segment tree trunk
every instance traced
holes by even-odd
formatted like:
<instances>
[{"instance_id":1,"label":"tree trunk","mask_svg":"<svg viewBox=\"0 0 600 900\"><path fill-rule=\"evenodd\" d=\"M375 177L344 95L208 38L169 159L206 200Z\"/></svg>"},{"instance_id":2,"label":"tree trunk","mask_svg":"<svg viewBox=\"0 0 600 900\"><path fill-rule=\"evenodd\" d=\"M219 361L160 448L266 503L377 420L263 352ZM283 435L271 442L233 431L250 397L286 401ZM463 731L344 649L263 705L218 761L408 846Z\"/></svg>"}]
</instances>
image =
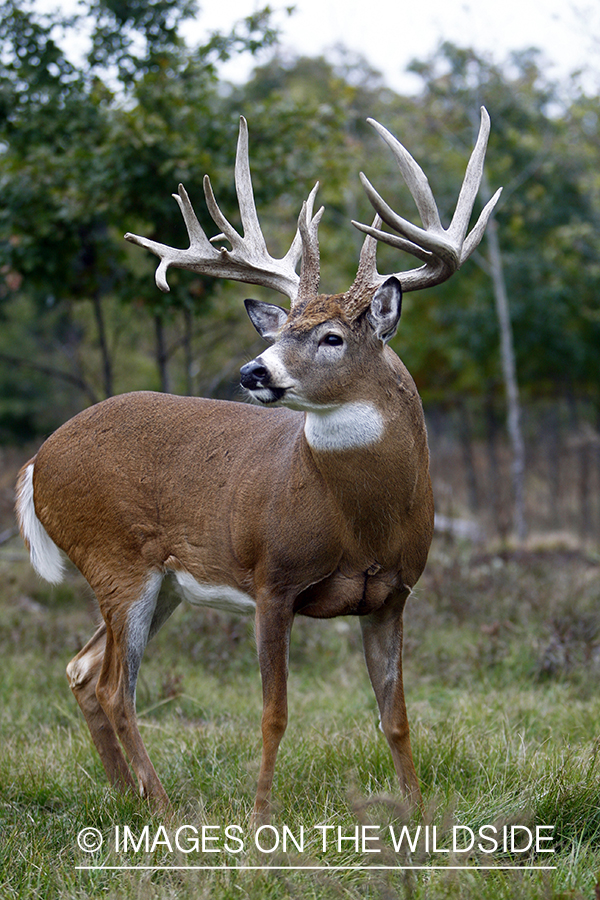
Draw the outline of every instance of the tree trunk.
<instances>
[{"instance_id":1,"label":"tree trunk","mask_svg":"<svg viewBox=\"0 0 600 900\"><path fill-rule=\"evenodd\" d=\"M469 508L472 513L477 513L479 510L479 489L476 468L473 433L471 425L471 419L467 405L464 403L460 403L460 441L462 452L463 462L465 469Z\"/></svg>"},{"instance_id":2,"label":"tree trunk","mask_svg":"<svg viewBox=\"0 0 600 900\"><path fill-rule=\"evenodd\" d=\"M561 518L561 498L562 490L561 461L563 452L560 429L558 399L552 405L548 413L544 433L543 444L546 449L546 453L548 480L548 515L549 519L548 526L551 530L559 530ZM558 396L558 389L555 394Z\"/></svg>"},{"instance_id":3,"label":"tree trunk","mask_svg":"<svg viewBox=\"0 0 600 900\"><path fill-rule=\"evenodd\" d=\"M590 429L586 427L585 419L580 416L576 396L571 388L568 393L568 400L571 438L571 446L577 460L578 530L580 536L584 541L592 531L591 490L591 449L593 441L593 436Z\"/></svg>"},{"instance_id":4,"label":"tree trunk","mask_svg":"<svg viewBox=\"0 0 600 900\"><path fill-rule=\"evenodd\" d=\"M112 396L114 392L113 387L113 381L112 362L109 351L103 312L101 295L99 291L95 291L92 298L92 302L96 321L98 337L98 341L101 354L102 366L102 380L104 393L106 397Z\"/></svg>"},{"instance_id":5,"label":"tree trunk","mask_svg":"<svg viewBox=\"0 0 600 900\"><path fill-rule=\"evenodd\" d=\"M493 512L495 525L501 540L505 542L509 526L504 505L504 498L501 488L502 484L497 444L498 421L494 408L494 402L492 397L489 393L486 398L485 409L486 436L488 463L488 502Z\"/></svg>"},{"instance_id":6,"label":"tree trunk","mask_svg":"<svg viewBox=\"0 0 600 900\"><path fill-rule=\"evenodd\" d=\"M496 220L492 212L486 231L489 254L488 258L492 278L495 302L500 331L502 369L507 401L507 423L512 452L512 476L514 503L513 523L517 539L522 542L526 537L525 502L524 482L525 478L525 450L521 427L521 411L515 361L513 336ZM486 199L491 196L487 179L484 172L481 186Z\"/></svg>"},{"instance_id":7,"label":"tree trunk","mask_svg":"<svg viewBox=\"0 0 600 900\"><path fill-rule=\"evenodd\" d=\"M170 393L170 385L168 371L168 355L167 351L163 317L159 314L155 314L154 318L155 324L156 346L156 360L159 374L160 384L160 390L165 393Z\"/></svg>"},{"instance_id":8,"label":"tree trunk","mask_svg":"<svg viewBox=\"0 0 600 900\"><path fill-rule=\"evenodd\" d=\"M595 449L596 471L596 478L597 490L596 488L597 506L596 539L600 542L600 403L598 403L596 407L596 422Z\"/></svg>"}]
</instances>

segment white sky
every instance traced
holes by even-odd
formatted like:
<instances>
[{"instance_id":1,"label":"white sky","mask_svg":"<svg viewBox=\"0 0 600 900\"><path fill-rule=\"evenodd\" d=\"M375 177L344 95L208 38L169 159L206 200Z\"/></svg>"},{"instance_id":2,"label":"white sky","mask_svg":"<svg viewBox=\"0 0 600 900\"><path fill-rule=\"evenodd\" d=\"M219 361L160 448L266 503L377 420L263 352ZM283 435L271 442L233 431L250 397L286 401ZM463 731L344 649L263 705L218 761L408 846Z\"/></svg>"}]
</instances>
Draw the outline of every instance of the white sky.
<instances>
[{"instance_id":1,"label":"white sky","mask_svg":"<svg viewBox=\"0 0 600 900\"><path fill-rule=\"evenodd\" d=\"M283 48L313 57L340 43L366 57L373 67L381 71L390 87L406 92L416 89L417 81L404 71L410 60L427 58L443 40L490 54L496 62L502 62L511 50L519 50L534 46L542 50L550 77L564 79L577 69L588 69L587 83L597 90L600 83L600 3L596 0L415 0L410 3L406 0L198 0L201 10L197 21L185 24L183 32L192 44L201 41L213 30L228 31L234 23L268 4L278 12L274 19L281 27ZM243 81L256 63L246 54L222 68L222 76L233 81ZM59 7L65 12L77 11L77 0L36 0L37 8L46 12ZM282 12L288 6L295 6L292 17Z\"/></svg>"},{"instance_id":2,"label":"white sky","mask_svg":"<svg viewBox=\"0 0 600 900\"><path fill-rule=\"evenodd\" d=\"M510 50L538 46L550 65L548 70L551 77L563 78L579 67L592 67L597 80L600 72L600 5L597 0L492 0L376 0L296 0L294 14L290 17L278 15L277 20L282 26L282 45L305 55L317 55L339 42L363 55L376 68L383 72L387 83L398 90L411 91L415 82L403 72L412 58L426 58L443 39L491 53L496 61L502 61ZM264 5L253 0L205 0L197 23L190 23L186 30L192 40L203 37L208 30L224 29ZM223 70L223 76L235 81L243 79L251 67L251 63L236 61ZM271 1L272 8L284 9L287 2Z\"/></svg>"}]
</instances>

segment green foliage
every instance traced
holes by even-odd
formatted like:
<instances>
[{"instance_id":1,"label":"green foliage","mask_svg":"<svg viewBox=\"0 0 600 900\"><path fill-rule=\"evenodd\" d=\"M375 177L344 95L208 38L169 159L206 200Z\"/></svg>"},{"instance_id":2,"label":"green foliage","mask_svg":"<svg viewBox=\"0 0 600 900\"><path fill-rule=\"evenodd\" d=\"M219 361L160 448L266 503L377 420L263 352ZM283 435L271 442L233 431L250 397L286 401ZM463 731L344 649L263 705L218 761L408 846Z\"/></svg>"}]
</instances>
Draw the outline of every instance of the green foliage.
<instances>
[{"instance_id":1,"label":"green foliage","mask_svg":"<svg viewBox=\"0 0 600 900\"><path fill-rule=\"evenodd\" d=\"M90 51L88 55L88 62L91 69L110 69L117 67L119 82L127 87L145 73L166 66L182 44L179 33L181 23L197 14L198 8L194 0L117 0L90 0L87 11L93 20Z\"/></svg>"},{"instance_id":2,"label":"green foliage","mask_svg":"<svg viewBox=\"0 0 600 900\"><path fill-rule=\"evenodd\" d=\"M223 111L213 61L231 52L256 51L274 39L267 12L256 14L230 35L213 37L207 45L190 51L177 34L181 22L193 12L193 5L184 2L128 3L89 3L84 21L42 17L29 7L10 0L3 5L4 23L0 71L0 138L4 143L0 172L3 205L0 215L0 270L5 276L1 300L7 315L12 295L32 298L46 325L46 310L58 307L68 317L79 317L74 307L82 302L93 306L101 375L100 396L115 392L114 351L118 333L108 334L106 305L113 297L128 305L147 307L158 323L182 308L186 314L205 310L212 285L175 278L173 291L167 299L160 296L150 276L151 267L129 252L121 237L124 230L159 223L176 239L181 232L180 214L170 195L179 180L200 183L205 169L217 170L224 146L231 147L235 123ZM91 47L86 66L78 70L64 54L54 36L60 28L70 35L92 19ZM86 382L87 396L95 390ZM198 147L197 134L206 136Z\"/></svg>"}]
</instances>

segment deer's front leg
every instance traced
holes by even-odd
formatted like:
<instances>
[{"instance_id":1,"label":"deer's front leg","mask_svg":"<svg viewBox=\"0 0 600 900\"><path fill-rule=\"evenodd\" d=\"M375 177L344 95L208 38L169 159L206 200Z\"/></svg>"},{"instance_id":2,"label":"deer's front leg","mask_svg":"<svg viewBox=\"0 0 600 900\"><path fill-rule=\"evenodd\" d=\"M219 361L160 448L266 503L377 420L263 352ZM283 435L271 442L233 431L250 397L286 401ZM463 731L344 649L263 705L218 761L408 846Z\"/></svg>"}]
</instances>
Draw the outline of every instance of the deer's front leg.
<instances>
[{"instance_id":1,"label":"deer's front leg","mask_svg":"<svg viewBox=\"0 0 600 900\"><path fill-rule=\"evenodd\" d=\"M404 607L408 592L393 596L378 612L360 618L366 663L377 701L380 713L381 727L389 744L395 769L403 791L412 805L419 807L422 803L420 789L413 761L409 733L409 726L404 696L402 672L403 616Z\"/></svg>"},{"instance_id":2,"label":"deer's front leg","mask_svg":"<svg viewBox=\"0 0 600 900\"><path fill-rule=\"evenodd\" d=\"M287 688L289 641L293 617L291 608L271 597L265 602L257 604L256 623L256 640L262 683L263 704L262 721L262 755L256 797L252 819L253 826L267 823L270 817L270 805L271 791L278 748L286 728L288 715L287 704Z\"/></svg>"}]
</instances>

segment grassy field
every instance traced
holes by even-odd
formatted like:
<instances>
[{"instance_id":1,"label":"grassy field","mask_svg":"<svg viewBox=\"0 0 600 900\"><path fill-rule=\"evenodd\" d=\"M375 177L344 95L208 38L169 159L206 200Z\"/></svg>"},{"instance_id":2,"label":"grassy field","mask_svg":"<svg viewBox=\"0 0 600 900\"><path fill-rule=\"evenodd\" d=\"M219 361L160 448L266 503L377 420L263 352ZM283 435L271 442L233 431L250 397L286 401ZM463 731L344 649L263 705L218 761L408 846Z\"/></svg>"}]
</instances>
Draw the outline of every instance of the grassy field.
<instances>
[{"instance_id":1,"label":"grassy field","mask_svg":"<svg viewBox=\"0 0 600 900\"><path fill-rule=\"evenodd\" d=\"M260 752L260 684L250 621L181 607L148 649L140 677L138 701L144 741L177 811L169 822L153 816L141 800L112 793L64 675L66 663L93 631L94 601L75 573L65 587L50 589L36 578L23 558L18 538L2 547L0 723L0 898L392 898L566 898L600 897L600 559L567 547L533 548L519 554L458 545L436 538L427 572L410 601L406 617L405 680L414 751L426 807L419 840L410 851L405 840L396 852L390 830L416 841L418 821L406 819L362 658L357 620L296 621L290 661L290 722L278 760L273 828L261 832L259 850L248 827ZM515 851L482 839L478 831L486 825L488 836L521 826L514 834L550 836L537 847L555 852ZM80 831L98 829L104 846L89 854L77 846ZM245 866L244 870L181 870L173 866ZM133 866L137 869L84 871L84 866ZM465 851L470 831L477 837L471 851Z\"/></svg>"}]
</instances>

